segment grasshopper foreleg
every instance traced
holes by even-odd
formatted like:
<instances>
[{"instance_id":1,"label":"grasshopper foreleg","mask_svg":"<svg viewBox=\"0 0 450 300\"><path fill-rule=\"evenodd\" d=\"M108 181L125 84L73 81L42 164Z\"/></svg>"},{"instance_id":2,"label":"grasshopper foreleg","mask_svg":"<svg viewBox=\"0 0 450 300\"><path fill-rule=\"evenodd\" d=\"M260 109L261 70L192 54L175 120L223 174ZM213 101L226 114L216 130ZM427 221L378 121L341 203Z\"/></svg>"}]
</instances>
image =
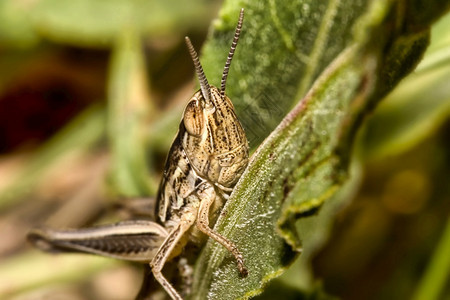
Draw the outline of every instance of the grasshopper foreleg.
<instances>
[{"instance_id":1,"label":"grasshopper foreleg","mask_svg":"<svg viewBox=\"0 0 450 300\"><path fill-rule=\"evenodd\" d=\"M214 202L216 198L216 193L214 188L210 183L205 183L199 190L197 193L201 199L200 206L198 213L196 225L198 229L225 247L235 258L237 262L238 268L242 276L244 277L248 275L248 271L244 264L243 256L234 243L229 240L209 227L209 223L210 207Z\"/></svg>"}]
</instances>

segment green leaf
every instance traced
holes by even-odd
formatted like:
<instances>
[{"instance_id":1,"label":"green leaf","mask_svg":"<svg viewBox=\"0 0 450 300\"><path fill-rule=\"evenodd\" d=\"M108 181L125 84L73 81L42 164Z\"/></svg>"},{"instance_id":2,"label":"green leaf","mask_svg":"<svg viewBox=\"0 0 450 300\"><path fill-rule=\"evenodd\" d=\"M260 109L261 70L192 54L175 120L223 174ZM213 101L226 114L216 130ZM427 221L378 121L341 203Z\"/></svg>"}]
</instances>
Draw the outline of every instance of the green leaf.
<instances>
[{"instance_id":1,"label":"green leaf","mask_svg":"<svg viewBox=\"0 0 450 300\"><path fill-rule=\"evenodd\" d=\"M223 247L212 241L208 242L196 264L192 299L232 299L247 298L259 293L269 280L281 274L295 257L294 250L302 249L311 254L320 238L327 234L317 225L329 223L338 203L320 208L326 201L337 201L351 192L343 192L348 186L349 166L354 139L365 115L407 74L417 65L428 43L429 25L422 23L424 19L431 21L437 18L432 12L443 13L446 6L436 9L437 4L430 4L430 9L422 9L423 18L409 15L414 1L376 1L371 3L330 1L326 5L318 2L296 1L287 3L274 1L263 3L228 1L222 11L222 20L217 22L212 39L205 47L205 55L202 61L212 83L211 70L221 70L218 56L225 56L226 46L230 42L235 21L230 15L237 17L240 5L247 9L243 32L230 73L227 92L236 106L253 145L266 136L296 101L303 98L280 123L253 155L249 165L224 208L224 212L215 225L215 229L233 241L243 253L250 276L241 279L231 256ZM308 217L318 213L318 219ZM414 20L421 20L415 27Z\"/></svg>"},{"instance_id":2,"label":"green leaf","mask_svg":"<svg viewBox=\"0 0 450 300\"><path fill-rule=\"evenodd\" d=\"M156 187L150 185L148 174L149 163L146 154L146 129L148 122L156 112L152 106L148 95L146 70L144 64L144 60L139 37L132 27L125 31L118 40L112 57L108 91L109 104L108 111L108 130L112 156L110 178L112 188L121 196L134 197L147 196L155 193Z\"/></svg>"},{"instance_id":3,"label":"green leaf","mask_svg":"<svg viewBox=\"0 0 450 300\"><path fill-rule=\"evenodd\" d=\"M302 218L296 224L296 229L304 247L303 248L301 254L290 268L278 280L284 284L300 291L307 295L317 289L320 290L321 286L317 287L317 283L313 277L310 266L310 262L314 255L328 239L329 233L333 223L336 212L342 207L349 204L358 190L363 177L363 171L361 163L359 159L353 159L349 171L349 177L336 193L320 207L320 212L312 215L307 218Z\"/></svg>"}]
</instances>

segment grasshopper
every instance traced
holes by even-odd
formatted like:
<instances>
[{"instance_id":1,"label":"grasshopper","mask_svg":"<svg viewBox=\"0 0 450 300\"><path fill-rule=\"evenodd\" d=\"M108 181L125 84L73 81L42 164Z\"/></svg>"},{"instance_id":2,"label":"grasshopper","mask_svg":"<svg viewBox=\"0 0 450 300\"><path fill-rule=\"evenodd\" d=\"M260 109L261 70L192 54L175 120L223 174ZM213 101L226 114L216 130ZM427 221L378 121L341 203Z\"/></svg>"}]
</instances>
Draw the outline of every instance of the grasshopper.
<instances>
[{"instance_id":1,"label":"grasshopper","mask_svg":"<svg viewBox=\"0 0 450 300\"><path fill-rule=\"evenodd\" d=\"M127 260L149 263L155 278L173 299L182 299L180 295L164 276L162 270L167 261L181 254L184 247L189 241L199 245L205 242L204 234L224 246L235 258L240 274L245 277L248 273L241 253L233 242L212 229L209 225L211 219L214 223L222 206L230 195L248 163L248 142L244 131L235 113L232 102L225 94L227 76L240 34L245 10L241 9L239 18L231 48L226 61L222 77L220 89L209 85L195 50L189 38L185 38L188 49L193 61L201 88L193 95L186 107L176 136L168 155L156 202L156 214L158 223L150 221L127 221L85 229L69 230L36 229L30 232L29 239L39 248L49 251L73 251L90 253Z\"/></svg>"}]
</instances>

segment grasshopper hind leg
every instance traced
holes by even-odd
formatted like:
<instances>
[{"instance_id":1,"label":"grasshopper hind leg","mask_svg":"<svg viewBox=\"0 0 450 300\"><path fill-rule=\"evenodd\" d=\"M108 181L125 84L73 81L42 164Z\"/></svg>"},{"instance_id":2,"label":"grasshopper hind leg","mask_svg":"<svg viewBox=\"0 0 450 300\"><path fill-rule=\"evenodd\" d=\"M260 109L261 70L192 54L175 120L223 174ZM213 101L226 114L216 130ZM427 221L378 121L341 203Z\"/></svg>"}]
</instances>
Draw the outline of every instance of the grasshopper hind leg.
<instances>
[{"instance_id":1,"label":"grasshopper hind leg","mask_svg":"<svg viewBox=\"0 0 450 300\"><path fill-rule=\"evenodd\" d=\"M52 252L76 252L89 254L93 254L120 259L128 261L145 262L149 262L150 258L154 256L162 242L167 238L167 231L160 225L154 222L142 220L136 220L134 221L125 221L107 225L101 225L88 228L57 230L46 228L37 228L32 230L27 236L28 240L35 246L43 251Z\"/></svg>"}]
</instances>

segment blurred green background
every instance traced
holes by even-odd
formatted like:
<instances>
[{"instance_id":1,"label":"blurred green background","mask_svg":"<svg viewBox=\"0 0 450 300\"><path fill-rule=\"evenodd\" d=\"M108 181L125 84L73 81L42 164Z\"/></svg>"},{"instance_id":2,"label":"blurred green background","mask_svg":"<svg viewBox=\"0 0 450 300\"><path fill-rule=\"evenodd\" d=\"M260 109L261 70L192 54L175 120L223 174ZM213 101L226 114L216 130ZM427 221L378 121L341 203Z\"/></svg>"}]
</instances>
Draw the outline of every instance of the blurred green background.
<instances>
[{"instance_id":1,"label":"blurred green background","mask_svg":"<svg viewBox=\"0 0 450 300\"><path fill-rule=\"evenodd\" d=\"M165 157L175 133L184 106L194 89L192 62L185 48L183 36L189 35L198 50L206 37L210 23L217 15L221 1L132 1L2 0L0 4L0 241L0 299L132 299L140 287L142 276L140 267L112 260L88 256L49 256L34 250L26 243L25 236L31 227L43 224L54 227L76 227L128 218L125 198L155 194ZM281 297L299 299L299 291L308 291L311 299L326 297L324 293L347 299L450 299L450 180L450 17L446 16L434 25L431 44L422 63L378 107L361 132L359 140L362 155L361 186L354 193L354 198L336 217L328 240L311 261L313 280L298 281L304 274L296 264L282 277L270 284L261 298Z\"/></svg>"}]
</instances>

